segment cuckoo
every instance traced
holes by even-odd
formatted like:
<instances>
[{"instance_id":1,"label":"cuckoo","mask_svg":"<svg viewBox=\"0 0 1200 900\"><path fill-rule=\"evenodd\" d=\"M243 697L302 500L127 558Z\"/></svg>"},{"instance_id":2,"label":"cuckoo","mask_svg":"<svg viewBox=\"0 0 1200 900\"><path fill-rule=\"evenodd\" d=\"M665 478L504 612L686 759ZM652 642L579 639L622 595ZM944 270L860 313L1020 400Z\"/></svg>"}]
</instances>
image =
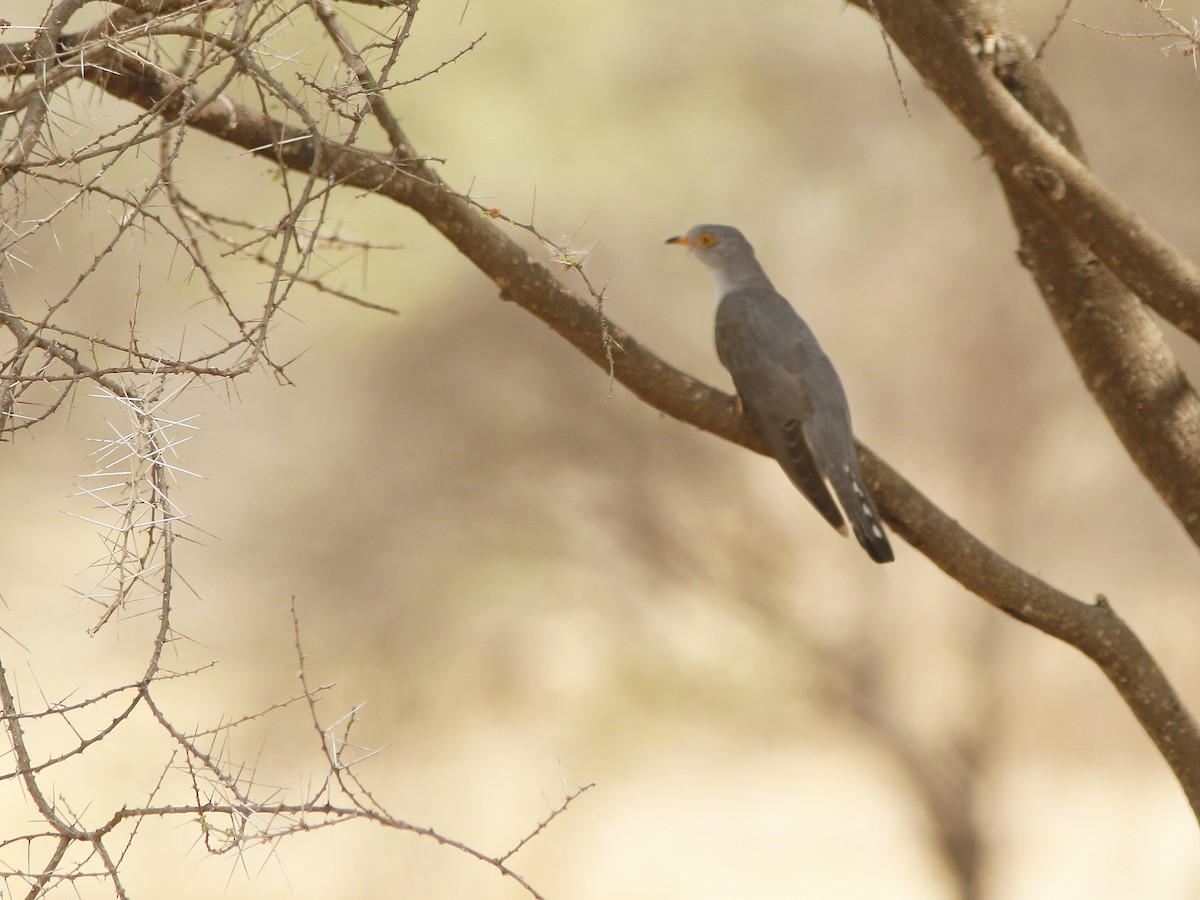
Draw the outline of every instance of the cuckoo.
<instances>
[{"instance_id":1,"label":"cuckoo","mask_svg":"<svg viewBox=\"0 0 1200 900\"><path fill-rule=\"evenodd\" d=\"M742 408L756 425L769 450L799 490L834 528L847 535L847 519L860 545L876 563L887 563L895 558L874 503L866 488L855 452L848 403L840 379L814 335L786 298L779 294L757 260L752 246L737 228L720 225L696 225L684 235L668 239L667 243L685 246L707 268L715 287L717 304L715 333L718 358L732 376Z\"/></svg>"}]
</instances>

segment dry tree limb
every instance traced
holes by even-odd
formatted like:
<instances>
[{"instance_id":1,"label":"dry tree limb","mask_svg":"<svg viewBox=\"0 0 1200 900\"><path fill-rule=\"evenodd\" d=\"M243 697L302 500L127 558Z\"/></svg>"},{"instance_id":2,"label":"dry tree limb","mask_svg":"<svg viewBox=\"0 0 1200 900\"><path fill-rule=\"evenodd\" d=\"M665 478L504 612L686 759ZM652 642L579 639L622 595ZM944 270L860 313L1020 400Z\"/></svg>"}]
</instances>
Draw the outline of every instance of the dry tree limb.
<instances>
[{"instance_id":1,"label":"dry tree limb","mask_svg":"<svg viewBox=\"0 0 1200 900\"><path fill-rule=\"evenodd\" d=\"M1140 299L1192 337L1200 337L1200 274L1128 206L1111 194L1088 168L1070 117L1043 77L1024 38L1010 33L988 4L961 0L875 0L873 5L896 44L992 160L1010 205L1021 244L1021 260L1030 268L1083 379L1136 465L1196 543L1200 546L1200 399Z\"/></svg>"}]
</instances>

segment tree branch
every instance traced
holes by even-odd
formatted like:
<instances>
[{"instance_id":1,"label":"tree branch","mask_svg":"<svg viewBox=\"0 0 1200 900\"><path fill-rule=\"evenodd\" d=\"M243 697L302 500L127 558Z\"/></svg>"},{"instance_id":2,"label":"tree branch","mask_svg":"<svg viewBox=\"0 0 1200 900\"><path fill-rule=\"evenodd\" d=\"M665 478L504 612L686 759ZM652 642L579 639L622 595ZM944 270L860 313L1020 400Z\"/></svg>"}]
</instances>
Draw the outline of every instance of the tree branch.
<instances>
[{"instance_id":1,"label":"tree branch","mask_svg":"<svg viewBox=\"0 0 1200 900\"><path fill-rule=\"evenodd\" d=\"M1146 309L1122 282L1190 335L1200 336L1197 296L1200 275L1120 200L1111 195L1082 161L1082 148L1069 116L1044 79L1023 38L1011 35L985 3L942 0L873 0L882 24L928 85L974 137L993 162L1007 197L1021 243L1021 259L1033 274L1084 381L1135 464L1200 547L1200 400Z\"/></svg>"},{"instance_id":2,"label":"tree branch","mask_svg":"<svg viewBox=\"0 0 1200 900\"><path fill-rule=\"evenodd\" d=\"M1053 97L1034 62L1029 42L1006 26L991 3L974 0L872 0L885 29L935 93L977 141L1002 174L1025 184L1051 216L1091 249L1116 276L1154 310L1195 339L1200 340L1200 270L1109 189L1088 169L1081 147L1062 105L1053 100L1061 115L1051 122L1027 101L1031 94ZM866 10L873 5L867 0L850 0Z\"/></svg>"}]
</instances>

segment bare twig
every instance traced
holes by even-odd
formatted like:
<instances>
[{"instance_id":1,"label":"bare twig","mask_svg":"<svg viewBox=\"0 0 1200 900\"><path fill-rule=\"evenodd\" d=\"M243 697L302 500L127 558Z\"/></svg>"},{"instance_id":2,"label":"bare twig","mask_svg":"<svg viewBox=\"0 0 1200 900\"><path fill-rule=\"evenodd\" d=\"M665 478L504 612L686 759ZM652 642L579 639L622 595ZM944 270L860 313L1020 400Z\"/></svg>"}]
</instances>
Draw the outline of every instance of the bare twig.
<instances>
[{"instance_id":1,"label":"bare twig","mask_svg":"<svg viewBox=\"0 0 1200 900\"><path fill-rule=\"evenodd\" d=\"M1062 6L1056 15L1055 19L1050 28L1039 44L1034 55L1035 58L1040 60L1043 56L1049 44L1059 30L1069 11L1073 0L1063 0Z\"/></svg>"}]
</instances>

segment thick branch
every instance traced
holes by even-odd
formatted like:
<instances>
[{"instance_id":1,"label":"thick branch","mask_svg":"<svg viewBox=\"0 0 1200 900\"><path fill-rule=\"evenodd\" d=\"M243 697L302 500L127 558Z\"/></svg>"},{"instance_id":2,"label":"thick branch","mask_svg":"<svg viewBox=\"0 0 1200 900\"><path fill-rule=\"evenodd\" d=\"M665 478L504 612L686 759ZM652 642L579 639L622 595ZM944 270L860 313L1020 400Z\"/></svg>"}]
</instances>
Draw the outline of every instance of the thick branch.
<instances>
[{"instance_id":1,"label":"thick branch","mask_svg":"<svg viewBox=\"0 0 1200 900\"><path fill-rule=\"evenodd\" d=\"M876 9L886 30L926 82L977 141L1002 174L1025 183L1050 215L1086 245L1116 276L1154 310L1194 338L1200 341L1200 269L1183 256L1126 203L1111 192L1086 165L1076 136L1065 115L1049 122L1025 101L1030 91L1049 95L1048 85L1029 83L1037 69L1026 65L1030 57L1027 40L1010 32L986 4L970 0L850 0L863 8Z\"/></svg>"},{"instance_id":2,"label":"thick branch","mask_svg":"<svg viewBox=\"0 0 1200 900\"><path fill-rule=\"evenodd\" d=\"M1082 161L1081 146L1069 117L1029 56L1023 39L1007 37L1002 25L979 10L985 4L948 0L939 5L931 0L873 0L885 29L926 81L992 159L1008 198L1021 241L1021 258L1033 273L1083 379L1136 465L1194 540L1200 546L1200 401L1159 330L1138 299L1121 286L1126 283L1179 326L1200 337L1196 292L1200 276L1135 214L1107 192ZM989 40L998 46L991 56L980 47Z\"/></svg>"},{"instance_id":3,"label":"thick branch","mask_svg":"<svg viewBox=\"0 0 1200 900\"><path fill-rule=\"evenodd\" d=\"M1195 815L1200 819L1200 730L1145 647L1102 597L1088 605L1068 596L1001 557L960 526L869 450L859 447L871 493L884 498L884 516L895 531L958 582L994 606L1081 651L1098 665L1132 711L1171 767L1184 790Z\"/></svg>"}]
</instances>

